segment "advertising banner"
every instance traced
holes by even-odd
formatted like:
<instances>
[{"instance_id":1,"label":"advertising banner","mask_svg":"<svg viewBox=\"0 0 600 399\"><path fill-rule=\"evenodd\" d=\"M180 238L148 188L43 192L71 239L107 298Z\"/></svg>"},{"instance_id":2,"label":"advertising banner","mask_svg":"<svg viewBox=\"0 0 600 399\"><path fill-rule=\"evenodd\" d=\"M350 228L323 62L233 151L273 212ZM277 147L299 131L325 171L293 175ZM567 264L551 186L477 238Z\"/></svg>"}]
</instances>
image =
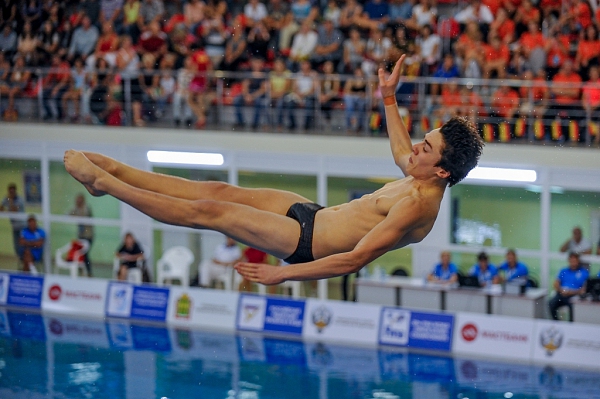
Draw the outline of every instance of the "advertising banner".
<instances>
[{"instance_id":1,"label":"advertising banner","mask_svg":"<svg viewBox=\"0 0 600 399\"><path fill-rule=\"evenodd\" d=\"M44 281L43 277L11 274L8 280L8 291L7 289L5 304L9 306L14 306L31 308L35 308L39 309L41 305L42 290ZM6 282L2 282L2 287L6 287ZM6 273L2 279L5 280Z\"/></svg>"},{"instance_id":2,"label":"advertising banner","mask_svg":"<svg viewBox=\"0 0 600 399\"><path fill-rule=\"evenodd\" d=\"M348 346L333 345L321 342L308 342L304 344L307 360L308 368L313 371L324 371L335 374L340 373L346 375L354 381L371 381L379 379L380 372L379 363L378 352L368 348L364 348Z\"/></svg>"},{"instance_id":3,"label":"advertising banner","mask_svg":"<svg viewBox=\"0 0 600 399\"><path fill-rule=\"evenodd\" d=\"M7 316L9 326L12 337L29 339L44 342L46 341L44 322L43 317L39 314L32 314L8 311Z\"/></svg>"},{"instance_id":4,"label":"advertising banner","mask_svg":"<svg viewBox=\"0 0 600 399\"><path fill-rule=\"evenodd\" d=\"M237 313L237 330L258 331L263 331L264 326L267 298L265 297L254 295L240 295Z\"/></svg>"},{"instance_id":5,"label":"advertising banner","mask_svg":"<svg viewBox=\"0 0 600 399\"><path fill-rule=\"evenodd\" d=\"M98 279L75 279L65 276L49 275L45 277L42 301L42 310L65 314L73 314L103 317L108 283L106 280Z\"/></svg>"},{"instance_id":6,"label":"advertising banner","mask_svg":"<svg viewBox=\"0 0 600 399\"><path fill-rule=\"evenodd\" d=\"M81 320L53 315L45 316L46 334L49 341L70 343L86 345L97 347L108 348L109 344L106 327L104 322L100 320Z\"/></svg>"},{"instance_id":7,"label":"advertising banner","mask_svg":"<svg viewBox=\"0 0 600 399\"><path fill-rule=\"evenodd\" d=\"M170 290L167 321L170 325L181 326L194 326L216 328L231 331L235 330L236 315L239 298L239 293L227 291L207 289L192 289L181 287L171 287Z\"/></svg>"},{"instance_id":8,"label":"advertising banner","mask_svg":"<svg viewBox=\"0 0 600 399\"><path fill-rule=\"evenodd\" d=\"M531 360L531 350L533 342L534 319L484 315L469 313L457 313L455 320L455 329L453 343L453 351L457 353L471 354L483 356L490 356L527 360Z\"/></svg>"},{"instance_id":9,"label":"advertising banner","mask_svg":"<svg viewBox=\"0 0 600 399\"><path fill-rule=\"evenodd\" d=\"M600 326L577 323L564 323L552 321L540 320L535 321L535 330L533 346L533 357L534 361L548 364L567 364L581 366L588 366L600 369Z\"/></svg>"},{"instance_id":10,"label":"advertising banner","mask_svg":"<svg viewBox=\"0 0 600 399\"><path fill-rule=\"evenodd\" d=\"M281 299L268 297L266 305L263 331L269 332L278 332L297 335L301 335L304 317L305 301L301 300Z\"/></svg>"},{"instance_id":11,"label":"advertising banner","mask_svg":"<svg viewBox=\"0 0 600 399\"><path fill-rule=\"evenodd\" d=\"M170 352L171 348L171 343L168 329L164 327L143 325L131 324L131 335L134 349L139 350L148 350L154 352Z\"/></svg>"},{"instance_id":12,"label":"advertising banner","mask_svg":"<svg viewBox=\"0 0 600 399\"><path fill-rule=\"evenodd\" d=\"M107 295L106 316L129 318L142 320L162 322L166 321L169 292L168 288L132 285L128 284L111 282L108 286Z\"/></svg>"},{"instance_id":13,"label":"advertising banner","mask_svg":"<svg viewBox=\"0 0 600 399\"><path fill-rule=\"evenodd\" d=\"M130 317L131 311L131 305L133 294L133 287L131 284L110 282L108 286L106 297L106 307L105 305L106 316L113 317L121 317L126 318Z\"/></svg>"},{"instance_id":14,"label":"advertising banner","mask_svg":"<svg viewBox=\"0 0 600 399\"><path fill-rule=\"evenodd\" d=\"M399 308L386 307L381 310L381 319L379 333L379 343L383 345L405 346L415 348L450 351L452 339L452 331L454 319L452 315L417 312Z\"/></svg>"},{"instance_id":15,"label":"advertising banner","mask_svg":"<svg viewBox=\"0 0 600 399\"><path fill-rule=\"evenodd\" d=\"M330 301L321 301L313 299L307 299L306 304L303 332L303 337L318 340L333 340L337 342L350 342L373 345L376 345L378 341L378 332L381 307L376 305Z\"/></svg>"}]
</instances>

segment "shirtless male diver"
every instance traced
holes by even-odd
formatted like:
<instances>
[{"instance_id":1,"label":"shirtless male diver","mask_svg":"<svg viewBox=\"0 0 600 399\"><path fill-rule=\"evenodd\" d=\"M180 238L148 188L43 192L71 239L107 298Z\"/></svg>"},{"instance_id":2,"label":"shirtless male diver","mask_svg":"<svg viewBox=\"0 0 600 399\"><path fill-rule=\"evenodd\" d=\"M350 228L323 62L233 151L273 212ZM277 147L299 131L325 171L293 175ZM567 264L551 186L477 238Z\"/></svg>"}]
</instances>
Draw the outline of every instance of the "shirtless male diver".
<instances>
[{"instance_id":1,"label":"shirtless male diver","mask_svg":"<svg viewBox=\"0 0 600 399\"><path fill-rule=\"evenodd\" d=\"M197 182L136 169L100 154L69 150L64 154L65 169L94 195L109 194L161 222L199 229L212 229L285 260L292 265L282 267L260 264L239 263L234 268L250 281L266 284L278 284L286 280L307 280L328 278L355 272L388 251L419 242L430 232L436 219L445 189L461 181L477 163L482 151L482 140L473 125L463 118L454 118L441 127L426 134L422 142L413 145L399 114L395 98L395 89L400 78L403 55L388 77L379 69L379 83L384 102L392 153L395 161L406 177L384 185L381 189L345 204L324 208L295 193L271 189L247 189L220 182Z\"/></svg>"}]
</instances>

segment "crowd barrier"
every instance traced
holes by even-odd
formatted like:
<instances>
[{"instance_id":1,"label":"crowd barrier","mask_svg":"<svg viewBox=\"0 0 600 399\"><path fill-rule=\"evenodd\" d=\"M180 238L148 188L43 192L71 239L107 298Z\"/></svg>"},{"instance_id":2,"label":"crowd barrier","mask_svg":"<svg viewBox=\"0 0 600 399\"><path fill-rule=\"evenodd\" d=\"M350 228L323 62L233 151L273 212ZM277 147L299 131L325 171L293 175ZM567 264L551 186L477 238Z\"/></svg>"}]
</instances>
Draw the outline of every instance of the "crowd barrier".
<instances>
[{"instance_id":1,"label":"crowd barrier","mask_svg":"<svg viewBox=\"0 0 600 399\"><path fill-rule=\"evenodd\" d=\"M464 313L420 312L402 308L328 300L284 298L197 288L159 287L96 279L76 279L57 275L35 276L2 272L0 276L0 305L9 309L13 307L57 315L112 320L105 328L85 327L85 321L74 321L36 326L37 316L0 310L0 335L14 335L41 339L59 332L77 332L86 342L128 349L152 348L174 353L172 331L159 327L165 324L179 329L198 328L240 333L246 340L263 334L302 339L290 353L321 343L348 344L371 347L380 346L432 351L462 356L492 358L600 369L600 326L576 323ZM260 339L241 346L241 356L263 358L270 351L268 340Z\"/></svg>"}]
</instances>

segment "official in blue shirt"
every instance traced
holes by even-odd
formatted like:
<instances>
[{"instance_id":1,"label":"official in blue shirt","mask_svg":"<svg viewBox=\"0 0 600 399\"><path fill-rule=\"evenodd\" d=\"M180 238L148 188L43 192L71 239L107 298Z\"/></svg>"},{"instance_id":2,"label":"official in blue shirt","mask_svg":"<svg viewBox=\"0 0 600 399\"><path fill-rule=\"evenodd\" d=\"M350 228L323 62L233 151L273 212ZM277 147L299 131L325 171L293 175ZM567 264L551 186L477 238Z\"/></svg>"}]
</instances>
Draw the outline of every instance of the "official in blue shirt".
<instances>
[{"instance_id":1,"label":"official in blue shirt","mask_svg":"<svg viewBox=\"0 0 600 399\"><path fill-rule=\"evenodd\" d=\"M20 257L23 262L23 270L27 272L31 271L31 265L35 262L42 260L44 243L45 243L46 234L43 230L37 227L37 221L34 215L29 215L27 222L27 227L21 231L20 242Z\"/></svg>"},{"instance_id":2,"label":"official in blue shirt","mask_svg":"<svg viewBox=\"0 0 600 399\"><path fill-rule=\"evenodd\" d=\"M449 251L445 251L441 253L441 262L435 266L433 271L429 274L428 279L429 282L446 283L454 283L458 281L458 276L457 274L458 270L455 264L451 262L451 256Z\"/></svg>"},{"instance_id":3,"label":"official in blue shirt","mask_svg":"<svg viewBox=\"0 0 600 399\"><path fill-rule=\"evenodd\" d=\"M506 254L506 262L499 266L499 271L503 272L503 278L505 282L510 282L516 279L526 279L528 276L528 270L527 266L517 260L516 252L512 249L509 249Z\"/></svg>"},{"instance_id":4,"label":"official in blue shirt","mask_svg":"<svg viewBox=\"0 0 600 399\"><path fill-rule=\"evenodd\" d=\"M485 252L480 252L477 257L478 261L471 269L469 274L473 276L478 278L480 286L484 287L490 285L499 283L499 278L497 268L493 265L489 263L489 258Z\"/></svg>"},{"instance_id":5,"label":"official in blue shirt","mask_svg":"<svg viewBox=\"0 0 600 399\"><path fill-rule=\"evenodd\" d=\"M564 306L568 306L570 311L570 321L573 322L573 309L570 301L571 297L585 294L586 290L586 283L589 276L589 272L581 266L579 253L571 252L568 258L569 267L561 269L554 283L554 287L556 294L549 302L549 309L553 319L558 321L558 309Z\"/></svg>"}]
</instances>

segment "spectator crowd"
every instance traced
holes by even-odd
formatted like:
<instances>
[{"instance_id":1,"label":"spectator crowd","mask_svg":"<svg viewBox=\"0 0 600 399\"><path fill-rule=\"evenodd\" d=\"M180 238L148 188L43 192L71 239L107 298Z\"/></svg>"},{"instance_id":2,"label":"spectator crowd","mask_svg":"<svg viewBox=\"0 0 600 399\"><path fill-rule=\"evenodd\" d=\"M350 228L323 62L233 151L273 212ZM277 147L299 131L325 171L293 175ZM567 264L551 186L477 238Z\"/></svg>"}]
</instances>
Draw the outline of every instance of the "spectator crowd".
<instances>
[{"instance_id":1,"label":"spectator crowd","mask_svg":"<svg viewBox=\"0 0 600 399\"><path fill-rule=\"evenodd\" d=\"M598 124L600 117L600 12L585 0L471 0L456 12L457 4L437 4L435 0L258 0L53 0L5 0L0 7L0 91L3 120L18 119L15 97L42 94L43 118L94 122L109 125L144 125L163 116L171 105L175 124L203 128L216 97L213 71L248 72L245 76L224 75L225 95L236 109L235 127L246 126L241 109L249 106L255 109L251 127L260 128L262 115L272 128L296 129L295 109L305 108L302 126L306 129L315 128L316 110L323 112L326 123L330 123L332 108L345 109L345 129L358 131L385 127L375 80L378 68L390 69L401 54L406 54L404 74L408 77L397 89L398 104L410 109L420 105L422 129L434 127L453 116L464 115L479 123L487 140L523 137L526 130L534 131L537 138L580 141L587 133L599 141ZM418 94L410 78L418 76L438 78ZM482 85L467 84L465 79L486 79Z\"/></svg>"}]
</instances>

